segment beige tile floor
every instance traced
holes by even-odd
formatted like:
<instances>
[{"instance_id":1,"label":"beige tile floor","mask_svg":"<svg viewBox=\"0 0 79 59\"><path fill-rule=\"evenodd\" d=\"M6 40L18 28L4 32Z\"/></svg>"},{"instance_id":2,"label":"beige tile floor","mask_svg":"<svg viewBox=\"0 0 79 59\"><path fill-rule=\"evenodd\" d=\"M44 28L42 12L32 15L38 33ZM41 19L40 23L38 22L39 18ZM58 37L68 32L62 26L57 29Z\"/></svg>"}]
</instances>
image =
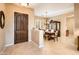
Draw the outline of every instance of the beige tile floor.
<instances>
[{"instance_id":1,"label":"beige tile floor","mask_svg":"<svg viewBox=\"0 0 79 59\"><path fill-rule=\"evenodd\" d=\"M78 55L79 53L74 46L69 46L62 43L60 42L62 41L55 42L52 40L48 40L50 41L46 40L45 43L45 47L43 48L38 48L38 46L33 42L26 42L14 45L14 46L7 47L3 53L3 55Z\"/></svg>"}]
</instances>

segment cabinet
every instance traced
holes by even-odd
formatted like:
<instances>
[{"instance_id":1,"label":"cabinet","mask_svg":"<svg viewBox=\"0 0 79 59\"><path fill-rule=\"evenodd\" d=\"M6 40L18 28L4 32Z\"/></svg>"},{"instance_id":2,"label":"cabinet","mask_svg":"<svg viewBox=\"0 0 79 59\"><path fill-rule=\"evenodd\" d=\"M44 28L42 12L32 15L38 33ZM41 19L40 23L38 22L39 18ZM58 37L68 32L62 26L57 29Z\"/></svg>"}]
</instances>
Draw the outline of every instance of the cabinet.
<instances>
[{"instance_id":1,"label":"cabinet","mask_svg":"<svg viewBox=\"0 0 79 59\"><path fill-rule=\"evenodd\" d=\"M59 21L55 21L51 20L49 24L51 26L47 27L51 30L52 29L54 29L54 31L58 30L58 37L60 37L60 36L61 24Z\"/></svg>"}]
</instances>

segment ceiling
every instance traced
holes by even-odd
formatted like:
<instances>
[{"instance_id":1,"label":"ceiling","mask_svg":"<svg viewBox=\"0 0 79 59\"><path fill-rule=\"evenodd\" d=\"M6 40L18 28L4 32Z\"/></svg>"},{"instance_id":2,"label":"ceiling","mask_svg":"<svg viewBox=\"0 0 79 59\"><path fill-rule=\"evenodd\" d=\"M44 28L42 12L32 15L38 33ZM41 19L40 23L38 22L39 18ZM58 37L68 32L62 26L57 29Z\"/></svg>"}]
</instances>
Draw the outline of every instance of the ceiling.
<instances>
[{"instance_id":1,"label":"ceiling","mask_svg":"<svg viewBox=\"0 0 79 59\"><path fill-rule=\"evenodd\" d=\"M72 12L74 11L74 4L72 3L29 3L30 7L33 8L34 8L35 14L35 16L46 16L46 12L47 12L47 16L50 17L54 16L65 13ZM25 6L26 6L26 5L25 4Z\"/></svg>"}]
</instances>

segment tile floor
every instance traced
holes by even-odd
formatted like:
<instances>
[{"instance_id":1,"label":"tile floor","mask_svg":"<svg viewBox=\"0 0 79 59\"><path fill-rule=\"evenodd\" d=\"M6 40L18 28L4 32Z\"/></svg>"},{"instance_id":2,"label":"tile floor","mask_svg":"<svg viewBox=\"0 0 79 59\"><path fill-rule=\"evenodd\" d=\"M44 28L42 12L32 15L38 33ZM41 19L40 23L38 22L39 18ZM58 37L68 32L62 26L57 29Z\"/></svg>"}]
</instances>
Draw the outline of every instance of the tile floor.
<instances>
[{"instance_id":1,"label":"tile floor","mask_svg":"<svg viewBox=\"0 0 79 59\"><path fill-rule=\"evenodd\" d=\"M14 46L7 47L3 53L3 55L79 55L79 50L78 52L74 46L69 46L62 43L60 42L62 41L55 42L52 40L48 40L50 41L46 40L45 43L45 47L43 48L38 48L38 46L33 42L26 42L14 45Z\"/></svg>"}]
</instances>

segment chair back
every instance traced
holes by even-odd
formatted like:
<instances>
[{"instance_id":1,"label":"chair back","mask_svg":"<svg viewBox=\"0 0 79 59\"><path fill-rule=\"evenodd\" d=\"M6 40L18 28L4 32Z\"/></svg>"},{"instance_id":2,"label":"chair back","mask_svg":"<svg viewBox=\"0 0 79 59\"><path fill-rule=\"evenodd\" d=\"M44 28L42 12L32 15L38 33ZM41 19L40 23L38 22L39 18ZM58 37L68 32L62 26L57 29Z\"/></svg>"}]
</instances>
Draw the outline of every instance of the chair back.
<instances>
[{"instance_id":1,"label":"chair back","mask_svg":"<svg viewBox=\"0 0 79 59\"><path fill-rule=\"evenodd\" d=\"M55 33L56 36L58 36L58 30L56 30Z\"/></svg>"}]
</instances>

